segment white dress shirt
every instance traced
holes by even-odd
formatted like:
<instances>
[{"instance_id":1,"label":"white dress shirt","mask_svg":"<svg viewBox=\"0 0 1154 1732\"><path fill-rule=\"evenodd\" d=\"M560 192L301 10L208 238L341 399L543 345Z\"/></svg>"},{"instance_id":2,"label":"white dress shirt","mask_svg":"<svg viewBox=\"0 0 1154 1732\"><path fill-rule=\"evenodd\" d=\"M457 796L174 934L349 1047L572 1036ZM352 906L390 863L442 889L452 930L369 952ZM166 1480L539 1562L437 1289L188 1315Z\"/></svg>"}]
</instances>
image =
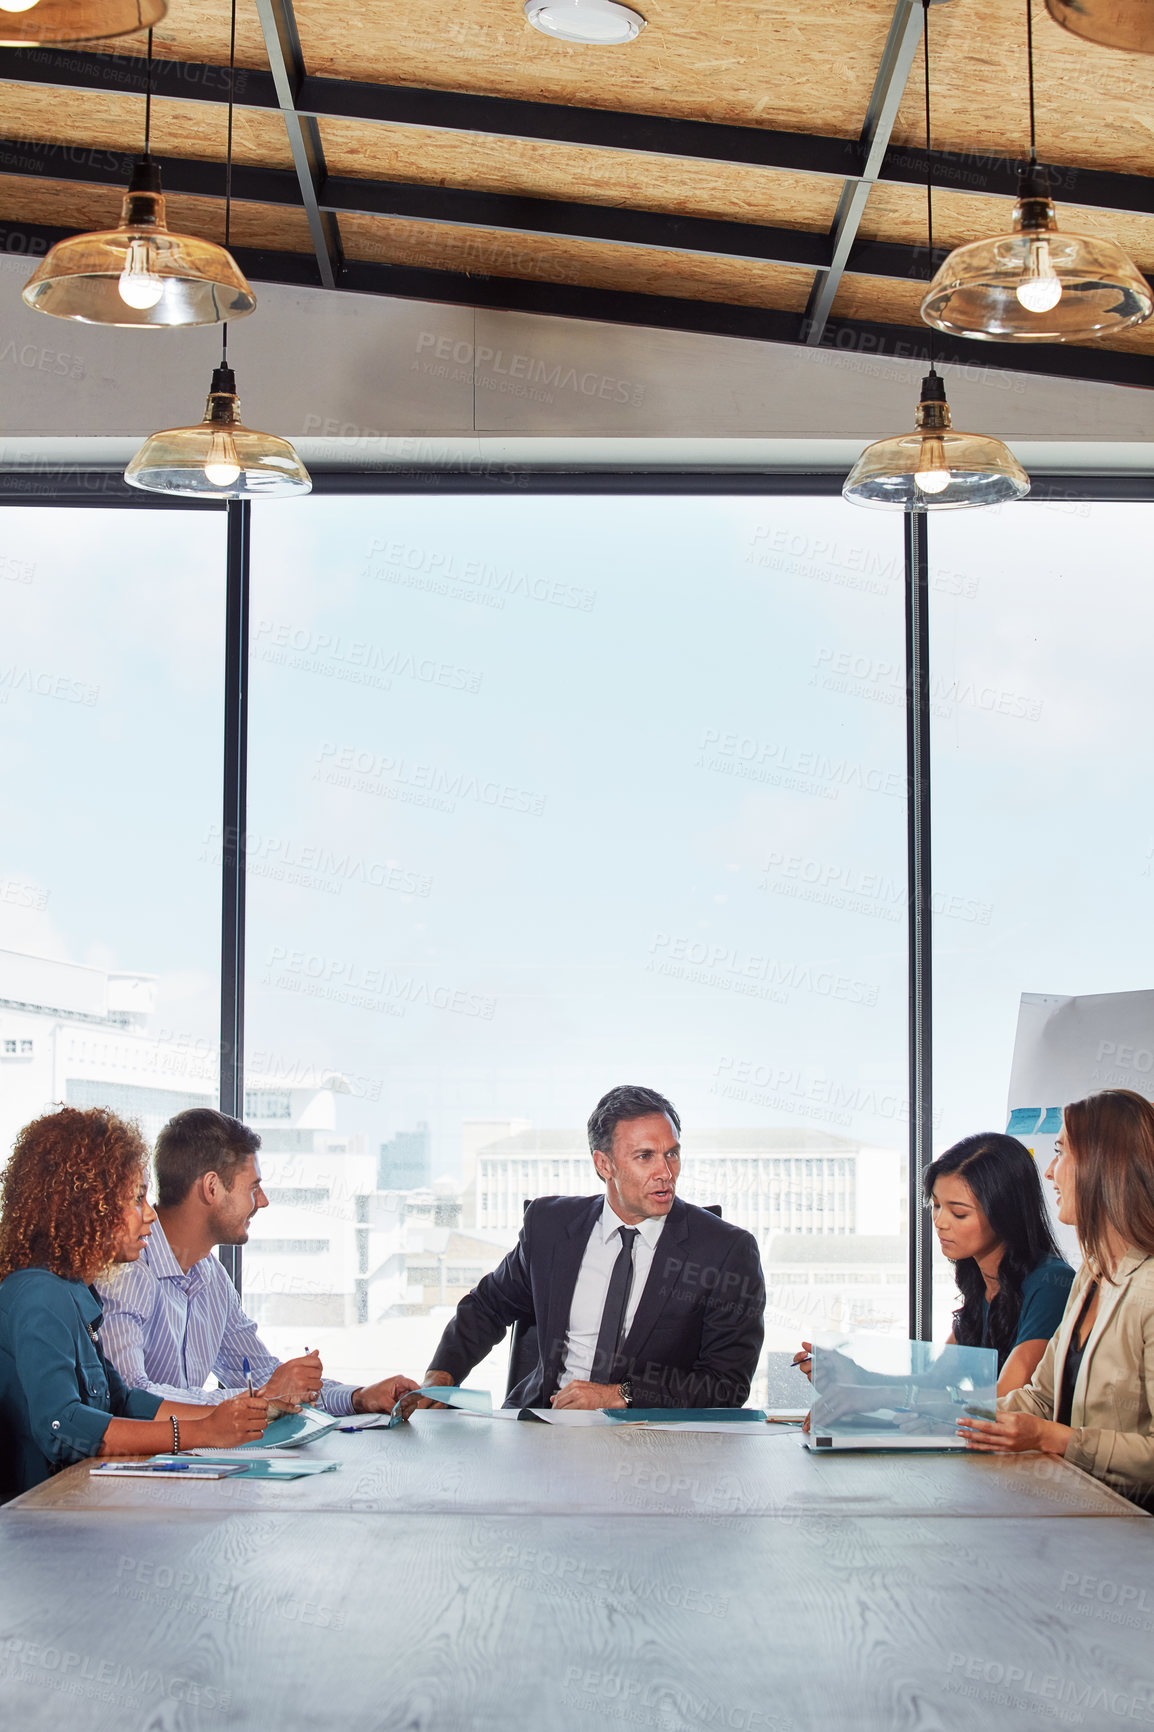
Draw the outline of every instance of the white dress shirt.
<instances>
[{"instance_id":1,"label":"white dress shirt","mask_svg":"<svg viewBox=\"0 0 1154 1732\"><path fill-rule=\"evenodd\" d=\"M261 1388L280 1363L259 1338L255 1324L247 1315L221 1261L211 1253L184 1271L172 1252L158 1218L137 1262L117 1265L96 1282L104 1312L100 1344L129 1387L144 1389L171 1401L216 1405L246 1388L244 1361L247 1357L255 1388ZM317 1405L334 1415L346 1416L354 1412L352 1398L356 1387L324 1378ZM225 1387L209 1389L204 1384L214 1374Z\"/></svg>"},{"instance_id":2,"label":"white dress shirt","mask_svg":"<svg viewBox=\"0 0 1154 1732\"><path fill-rule=\"evenodd\" d=\"M558 1388L576 1380L590 1379L610 1279L622 1247L618 1229L627 1225L618 1217L607 1200L589 1238L576 1283L569 1317L564 1365ZM633 1276L625 1315L622 1340L633 1323L654 1259L656 1247L667 1217L658 1215L637 1223L638 1236L633 1242Z\"/></svg>"}]
</instances>

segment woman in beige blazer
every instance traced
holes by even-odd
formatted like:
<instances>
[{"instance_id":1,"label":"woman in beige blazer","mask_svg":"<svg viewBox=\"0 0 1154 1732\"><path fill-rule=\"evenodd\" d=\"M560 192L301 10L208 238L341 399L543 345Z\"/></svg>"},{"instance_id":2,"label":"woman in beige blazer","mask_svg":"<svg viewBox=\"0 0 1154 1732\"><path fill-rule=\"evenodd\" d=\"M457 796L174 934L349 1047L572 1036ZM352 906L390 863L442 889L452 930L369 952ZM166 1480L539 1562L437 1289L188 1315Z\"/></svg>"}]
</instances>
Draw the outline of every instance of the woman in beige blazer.
<instances>
[{"instance_id":1,"label":"woman in beige blazer","mask_svg":"<svg viewBox=\"0 0 1154 1732\"><path fill-rule=\"evenodd\" d=\"M1029 1384L999 1399L996 1420L967 1419L959 1427L971 1448L990 1451L1040 1451L1061 1456L1145 1507L1154 1506L1154 1106L1129 1090L1108 1090L1067 1106L1048 1176L1056 1185L1059 1220L1076 1227L1084 1256L1061 1322Z\"/></svg>"}]
</instances>

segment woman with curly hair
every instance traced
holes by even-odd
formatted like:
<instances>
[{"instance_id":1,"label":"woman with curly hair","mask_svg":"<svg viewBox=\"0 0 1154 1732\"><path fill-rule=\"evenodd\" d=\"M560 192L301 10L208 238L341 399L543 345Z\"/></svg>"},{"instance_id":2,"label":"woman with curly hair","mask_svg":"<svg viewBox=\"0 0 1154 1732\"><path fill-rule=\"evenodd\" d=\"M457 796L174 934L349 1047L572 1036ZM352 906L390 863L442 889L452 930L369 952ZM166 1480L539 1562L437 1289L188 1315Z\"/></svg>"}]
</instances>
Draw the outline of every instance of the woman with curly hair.
<instances>
[{"instance_id":1,"label":"woman with curly hair","mask_svg":"<svg viewBox=\"0 0 1154 1732\"><path fill-rule=\"evenodd\" d=\"M995 1420L968 1419L959 1426L971 1448L999 1452L1039 1451L1060 1456L1146 1508L1154 1507L1154 1105L1132 1090L1106 1090L1067 1106L1048 1176L1056 1184L1059 1220L1076 1227L1084 1258L1060 1324L1028 1386L999 1398Z\"/></svg>"},{"instance_id":2,"label":"woman with curly hair","mask_svg":"<svg viewBox=\"0 0 1154 1732\"><path fill-rule=\"evenodd\" d=\"M100 1302L89 1284L115 1263L136 1261L155 1216L147 1201L147 1150L138 1130L106 1110L64 1107L24 1127L0 1182L0 1502L32 1487L67 1465L84 1458L156 1453L196 1446L232 1446L259 1438L267 1419L267 1401L245 1394L211 1409L165 1401L146 1391L128 1389L99 1347Z\"/></svg>"},{"instance_id":3,"label":"woman with curly hair","mask_svg":"<svg viewBox=\"0 0 1154 1732\"><path fill-rule=\"evenodd\" d=\"M953 1263L962 1305L954 1314L950 1340L960 1345L995 1347L998 1355L998 1394L1005 1394L1028 1383L1061 1319L1075 1272L1061 1256L1050 1227L1037 1168L1028 1150L1015 1137L989 1132L968 1136L949 1148L926 1169L923 1185L942 1252Z\"/></svg>"}]
</instances>

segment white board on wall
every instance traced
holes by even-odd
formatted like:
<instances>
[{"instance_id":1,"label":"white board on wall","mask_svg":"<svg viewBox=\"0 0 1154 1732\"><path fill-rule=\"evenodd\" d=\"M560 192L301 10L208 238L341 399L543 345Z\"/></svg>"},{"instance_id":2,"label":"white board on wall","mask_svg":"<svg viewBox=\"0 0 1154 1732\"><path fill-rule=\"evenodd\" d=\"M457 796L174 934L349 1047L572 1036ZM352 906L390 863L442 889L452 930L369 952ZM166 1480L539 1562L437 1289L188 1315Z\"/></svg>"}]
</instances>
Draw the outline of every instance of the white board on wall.
<instances>
[{"instance_id":1,"label":"white board on wall","mask_svg":"<svg viewBox=\"0 0 1154 1732\"><path fill-rule=\"evenodd\" d=\"M1128 1088L1154 1101L1154 990L1067 997L1049 994L1022 993L1011 1072L1007 1130L1029 1148L1043 1174L1051 1162L1065 1104L1106 1088ZM1076 1265L1082 1259L1074 1230L1058 1223L1052 1209L1053 1187L1044 1184L1055 1232L1065 1255Z\"/></svg>"}]
</instances>

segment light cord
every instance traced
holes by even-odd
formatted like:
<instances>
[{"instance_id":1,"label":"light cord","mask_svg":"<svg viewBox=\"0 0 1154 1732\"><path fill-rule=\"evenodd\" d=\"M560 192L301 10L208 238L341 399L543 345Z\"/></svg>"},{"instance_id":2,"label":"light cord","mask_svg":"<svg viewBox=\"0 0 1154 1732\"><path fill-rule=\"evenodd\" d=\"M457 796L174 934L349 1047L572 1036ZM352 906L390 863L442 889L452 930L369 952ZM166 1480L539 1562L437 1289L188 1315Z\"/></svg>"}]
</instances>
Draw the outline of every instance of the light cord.
<instances>
[{"instance_id":1,"label":"light cord","mask_svg":"<svg viewBox=\"0 0 1154 1732\"><path fill-rule=\"evenodd\" d=\"M153 55L153 31L151 27L147 32L146 97L144 151L144 156L148 158L150 143Z\"/></svg>"},{"instance_id":2,"label":"light cord","mask_svg":"<svg viewBox=\"0 0 1154 1732\"><path fill-rule=\"evenodd\" d=\"M1037 162L1036 141L1035 90L1033 48L1032 10L1031 0L1026 0L1027 29L1028 77L1030 128L1030 166L1035 166Z\"/></svg>"},{"instance_id":3,"label":"light cord","mask_svg":"<svg viewBox=\"0 0 1154 1732\"><path fill-rule=\"evenodd\" d=\"M230 244L233 153L233 138L235 78L236 24L236 0L232 0L231 12L229 78L226 161L224 245L226 252ZM222 324L222 367L227 365L228 320Z\"/></svg>"},{"instance_id":4,"label":"light cord","mask_svg":"<svg viewBox=\"0 0 1154 1732\"><path fill-rule=\"evenodd\" d=\"M930 86L929 51L928 35L930 0L922 0L923 16L923 51L925 111L926 187L927 209L927 228L930 274L932 280L934 251L933 232ZM936 346L934 325L929 325L929 352L931 372L936 371Z\"/></svg>"}]
</instances>

